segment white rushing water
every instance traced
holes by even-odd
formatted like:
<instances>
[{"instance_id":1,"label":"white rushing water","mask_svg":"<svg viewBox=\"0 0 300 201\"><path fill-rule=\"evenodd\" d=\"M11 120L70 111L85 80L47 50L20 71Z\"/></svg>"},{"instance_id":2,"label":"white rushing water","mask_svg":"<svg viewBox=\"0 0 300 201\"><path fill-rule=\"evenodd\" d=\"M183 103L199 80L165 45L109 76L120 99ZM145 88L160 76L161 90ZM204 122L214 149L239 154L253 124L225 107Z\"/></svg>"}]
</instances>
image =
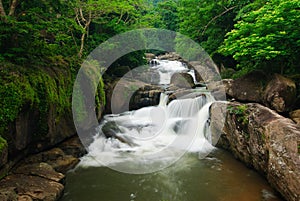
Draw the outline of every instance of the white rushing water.
<instances>
[{"instance_id":1,"label":"white rushing water","mask_svg":"<svg viewBox=\"0 0 300 201\"><path fill-rule=\"evenodd\" d=\"M135 111L131 111L120 114L106 115L98 128L98 132L88 149L88 154L81 159L80 167L91 167L107 166L117 170L129 173L145 173L152 172L165 167L176 161L186 152L198 152L200 157L204 156L214 148L207 139L209 139L209 108L214 99L203 87L202 89L197 89L199 96L195 98L185 98L173 100L168 105L168 95L161 93L159 106L145 107ZM165 74L171 75L175 71L169 69L172 63L177 64L179 63L169 61L164 64ZM167 76L163 76L164 82L167 82ZM104 136L108 134L114 136L109 138ZM176 73L180 69L176 67ZM181 69L186 71L185 66ZM168 83L171 81L169 76Z\"/></svg>"},{"instance_id":2,"label":"white rushing water","mask_svg":"<svg viewBox=\"0 0 300 201\"><path fill-rule=\"evenodd\" d=\"M157 64L151 67L152 69L156 69L159 73L160 77L160 80L159 84L165 85L170 84L170 80L172 75L175 73L180 72L184 72L189 73L193 78L195 83L196 81L194 70L188 68L187 65L186 65L181 62L177 61L159 60L155 60Z\"/></svg>"}]
</instances>

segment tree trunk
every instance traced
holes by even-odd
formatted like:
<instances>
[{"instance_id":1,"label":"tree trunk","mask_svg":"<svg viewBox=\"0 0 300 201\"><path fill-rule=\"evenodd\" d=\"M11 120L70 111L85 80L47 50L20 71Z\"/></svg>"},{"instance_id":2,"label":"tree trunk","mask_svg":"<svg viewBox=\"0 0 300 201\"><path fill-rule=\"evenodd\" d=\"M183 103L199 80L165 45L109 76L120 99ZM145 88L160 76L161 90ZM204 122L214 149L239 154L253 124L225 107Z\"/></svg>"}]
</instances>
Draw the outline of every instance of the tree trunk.
<instances>
[{"instance_id":1,"label":"tree trunk","mask_svg":"<svg viewBox=\"0 0 300 201\"><path fill-rule=\"evenodd\" d=\"M17 8L18 0L13 0L11 4L9 14L7 15L12 16L13 16L15 12L16 6Z\"/></svg>"},{"instance_id":2,"label":"tree trunk","mask_svg":"<svg viewBox=\"0 0 300 201\"><path fill-rule=\"evenodd\" d=\"M6 15L3 5L2 0L0 0L0 15L1 17L5 17Z\"/></svg>"},{"instance_id":3,"label":"tree trunk","mask_svg":"<svg viewBox=\"0 0 300 201\"><path fill-rule=\"evenodd\" d=\"M84 44L86 33L83 33L81 37L81 42L80 49L78 53L78 57L81 58L83 53L84 45Z\"/></svg>"}]
</instances>

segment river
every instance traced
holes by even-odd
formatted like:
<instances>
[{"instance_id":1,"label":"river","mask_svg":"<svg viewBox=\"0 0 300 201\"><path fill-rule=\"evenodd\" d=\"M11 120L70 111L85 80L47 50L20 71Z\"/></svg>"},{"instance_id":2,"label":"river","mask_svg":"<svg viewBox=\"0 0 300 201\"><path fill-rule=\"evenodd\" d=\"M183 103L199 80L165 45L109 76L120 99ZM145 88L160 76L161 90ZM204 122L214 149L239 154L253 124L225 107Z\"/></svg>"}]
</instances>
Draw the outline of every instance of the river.
<instances>
[{"instance_id":1,"label":"river","mask_svg":"<svg viewBox=\"0 0 300 201\"><path fill-rule=\"evenodd\" d=\"M158 106L145 107L138 110L117 114L106 115L100 124L93 140L88 149L89 153L82 158L78 166L67 174L65 193L60 201L118 201L122 200L135 201L280 201L264 178L235 159L226 151L213 147L209 140L209 105L216 100L205 88L199 88L195 90L202 95L195 98L188 98L171 101L168 105L168 95L161 93L160 102ZM176 61L159 61L159 65L150 67L159 72L161 86L169 83L171 75L176 72L187 72L193 76L193 72L184 65ZM113 132L113 138L106 139L103 134L108 131Z\"/></svg>"}]
</instances>

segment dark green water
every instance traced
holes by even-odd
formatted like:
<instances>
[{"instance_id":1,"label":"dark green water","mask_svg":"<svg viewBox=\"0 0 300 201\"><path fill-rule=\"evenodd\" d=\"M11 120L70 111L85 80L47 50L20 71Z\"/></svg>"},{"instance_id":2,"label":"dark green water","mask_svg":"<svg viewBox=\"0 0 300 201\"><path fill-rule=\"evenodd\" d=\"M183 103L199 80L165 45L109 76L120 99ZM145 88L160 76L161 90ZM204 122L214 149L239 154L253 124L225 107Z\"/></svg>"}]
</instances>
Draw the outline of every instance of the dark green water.
<instances>
[{"instance_id":1,"label":"dark green water","mask_svg":"<svg viewBox=\"0 0 300 201\"><path fill-rule=\"evenodd\" d=\"M67 173L67 183L64 196L60 201L280 201L265 180L253 170L249 169L235 159L228 153L222 150L216 150L205 159L199 160L196 154L187 154L176 163L170 167L156 173L141 175L133 175L117 172L105 167L78 168L74 171Z\"/></svg>"}]
</instances>

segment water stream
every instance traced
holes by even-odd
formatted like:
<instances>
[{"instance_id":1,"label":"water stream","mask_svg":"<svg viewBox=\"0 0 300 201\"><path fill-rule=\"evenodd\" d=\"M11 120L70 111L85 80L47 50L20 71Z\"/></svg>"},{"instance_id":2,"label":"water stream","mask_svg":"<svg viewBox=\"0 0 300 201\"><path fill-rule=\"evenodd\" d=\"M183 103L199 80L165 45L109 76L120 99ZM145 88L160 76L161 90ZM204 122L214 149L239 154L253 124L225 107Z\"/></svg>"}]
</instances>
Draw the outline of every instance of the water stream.
<instances>
[{"instance_id":1,"label":"water stream","mask_svg":"<svg viewBox=\"0 0 300 201\"><path fill-rule=\"evenodd\" d=\"M211 145L209 141L209 106L215 99L203 88L199 88L197 93L201 92L202 95L195 98L188 98L172 101L168 104L168 96L162 92L158 106L148 107L119 114L106 115L100 125L92 143L88 149L89 153L82 158L80 163L76 169L68 173L66 189L62 201L118 201L122 200L135 201L242 201L279 201L265 180L255 172L234 159L230 154ZM175 72L185 72L192 73L184 65L176 61L158 61L160 65L152 67L160 72L160 84L169 84L171 75ZM111 138L106 139L107 132L110 132Z\"/></svg>"}]
</instances>

